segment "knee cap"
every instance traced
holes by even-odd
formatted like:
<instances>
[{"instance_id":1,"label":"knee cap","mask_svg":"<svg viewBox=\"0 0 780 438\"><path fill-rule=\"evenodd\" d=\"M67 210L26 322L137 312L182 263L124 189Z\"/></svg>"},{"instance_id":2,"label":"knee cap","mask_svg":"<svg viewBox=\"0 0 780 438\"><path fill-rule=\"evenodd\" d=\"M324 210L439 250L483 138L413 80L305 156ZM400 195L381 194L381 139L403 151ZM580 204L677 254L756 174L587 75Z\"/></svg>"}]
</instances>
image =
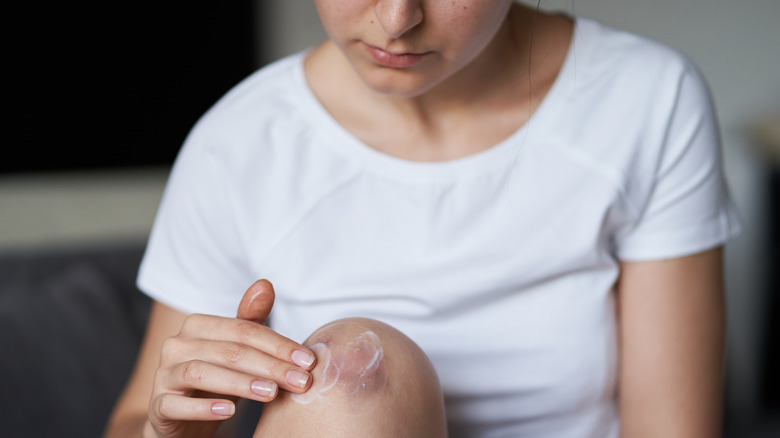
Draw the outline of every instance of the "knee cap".
<instances>
[{"instance_id":1,"label":"knee cap","mask_svg":"<svg viewBox=\"0 0 780 438\"><path fill-rule=\"evenodd\" d=\"M293 394L293 401L306 404L314 401L334 397L366 397L382 393L388 383L388 375L384 349L380 335L375 330L379 323L370 320L354 319L346 319L337 321L324 326L313 333L304 344L317 355L317 365L313 371L314 382L310 390L303 394Z\"/></svg>"}]
</instances>

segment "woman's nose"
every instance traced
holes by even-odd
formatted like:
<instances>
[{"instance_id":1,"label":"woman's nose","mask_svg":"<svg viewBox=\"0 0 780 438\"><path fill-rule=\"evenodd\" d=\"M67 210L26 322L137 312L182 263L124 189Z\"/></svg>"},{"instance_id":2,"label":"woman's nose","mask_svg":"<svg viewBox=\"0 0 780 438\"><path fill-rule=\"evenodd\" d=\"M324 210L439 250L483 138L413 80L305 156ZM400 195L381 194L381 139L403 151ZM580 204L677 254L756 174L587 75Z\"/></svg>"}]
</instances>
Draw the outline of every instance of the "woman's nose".
<instances>
[{"instance_id":1,"label":"woman's nose","mask_svg":"<svg viewBox=\"0 0 780 438\"><path fill-rule=\"evenodd\" d=\"M420 0L377 0L375 10L378 19L388 36L392 38L398 38L422 22L423 18L423 12Z\"/></svg>"}]
</instances>

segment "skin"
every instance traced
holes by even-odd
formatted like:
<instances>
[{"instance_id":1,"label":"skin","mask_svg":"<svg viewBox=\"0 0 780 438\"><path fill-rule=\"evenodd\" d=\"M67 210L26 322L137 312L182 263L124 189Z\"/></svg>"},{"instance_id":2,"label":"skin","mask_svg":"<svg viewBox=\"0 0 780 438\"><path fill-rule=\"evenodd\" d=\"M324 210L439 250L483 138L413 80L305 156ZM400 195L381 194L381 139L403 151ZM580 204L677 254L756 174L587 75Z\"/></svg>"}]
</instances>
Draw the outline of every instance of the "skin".
<instances>
[{"instance_id":1,"label":"skin","mask_svg":"<svg viewBox=\"0 0 780 438\"><path fill-rule=\"evenodd\" d=\"M307 79L315 95L337 121L364 143L387 154L414 161L444 161L463 157L489 148L510 136L526 122L555 80L568 50L572 32L572 21L565 17L539 13L506 0L470 0L425 2L413 1L317 0L316 4L330 39L312 52L304 65ZM366 44L395 53L413 52L424 55L419 64L406 68L390 68L377 63L366 48ZM533 28L533 45L530 39Z\"/></svg>"},{"instance_id":2,"label":"skin","mask_svg":"<svg viewBox=\"0 0 780 438\"><path fill-rule=\"evenodd\" d=\"M146 335L134 373L110 421L106 436L145 436L186 437L213 436L221 422L234 416L236 399L243 398L266 402L274 399L281 390L292 392L305 392L311 384L310 372L316 364L316 358L311 351L297 343L281 336L262 324L270 312L274 295L272 284L265 280L258 280L246 292L236 313L244 319L199 315L187 316L160 303L154 302ZM259 386L269 387L268 391L252 391ZM309 356L308 362L301 362L301 356ZM308 378L302 383L300 377Z\"/></svg>"},{"instance_id":3,"label":"skin","mask_svg":"<svg viewBox=\"0 0 780 438\"><path fill-rule=\"evenodd\" d=\"M354 400L360 400L370 397L382 397L390 375L387 369L383 343L377 334L365 325L355 324L354 329L341 322L334 322L318 330L303 344L317 355L318 366L313 371L314 382L309 390L302 394L291 394L290 399L299 404L323 403L330 404L335 397L346 396ZM345 337L345 327L352 330Z\"/></svg>"},{"instance_id":4,"label":"skin","mask_svg":"<svg viewBox=\"0 0 780 438\"><path fill-rule=\"evenodd\" d=\"M531 11L508 0L415 1L411 0L314 0L330 39L312 51L305 61L304 70L311 89L323 105L342 126L370 147L405 160L442 161L464 157L494 146L525 124L554 82L571 42L572 24L569 18ZM304 405L292 402L287 393L303 393L310 387L312 378L302 387L289 384L285 378L291 371L306 376L318 372L316 366L295 364L292 353L313 354L308 348L280 336L261 324L272 304L273 288L262 280L248 289L235 318L184 315L159 303L155 303L135 371L110 420L107 436L211 437L220 423L234 415L235 400L242 397L267 402L282 393L269 418L289 419L277 424L307 427L332 418L314 404ZM620 410L622 437L713 437L719 434L723 343L723 297L720 249L716 249L692 256L655 262L623 262L617 288L620 346ZM394 54L414 53L421 61L404 68L384 65L370 55L375 48ZM252 382L272 383L278 389L261 395L252 392ZM415 369L417 361L397 367L402 372ZM312 409L309 422L302 421L304 409ZM387 406L391 410L405 406L401 401Z\"/></svg>"},{"instance_id":5,"label":"skin","mask_svg":"<svg viewBox=\"0 0 780 438\"><path fill-rule=\"evenodd\" d=\"M672 438L721 437L721 429L723 394L722 388L725 321L721 247L687 257L649 262L622 262L618 296L620 324L620 342L619 407L621 415L621 436L635 438L664 436Z\"/></svg>"},{"instance_id":6,"label":"skin","mask_svg":"<svg viewBox=\"0 0 780 438\"><path fill-rule=\"evenodd\" d=\"M437 93L445 93L465 80L485 76L479 72L480 68L464 68L481 55L489 55L503 39L494 37L507 23L506 18L511 4L511 0L489 0L450 2L429 2L425 5L419 1L315 0L319 15L332 43L337 47L366 86L375 91L404 98L418 98L435 88ZM419 64L406 68L386 68L379 65L372 59L365 45L373 46L392 53L420 53L424 57ZM459 32L451 32L451 28L458 28ZM491 44L490 51L484 50Z\"/></svg>"},{"instance_id":7,"label":"skin","mask_svg":"<svg viewBox=\"0 0 780 438\"><path fill-rule=\"evenodd\" d=\"M443 397L435 370L425 354L415 343L396 329L377 321L361 318L350 318L329 323L316 331L303 343L318 354L318 366L313 370L314 384L306 394L282 393L274 402L265 405L263 414L253 437L305 436L336 437L352 436L428 438L447 437L447 428Z\"/></svg>"}]
</instances>

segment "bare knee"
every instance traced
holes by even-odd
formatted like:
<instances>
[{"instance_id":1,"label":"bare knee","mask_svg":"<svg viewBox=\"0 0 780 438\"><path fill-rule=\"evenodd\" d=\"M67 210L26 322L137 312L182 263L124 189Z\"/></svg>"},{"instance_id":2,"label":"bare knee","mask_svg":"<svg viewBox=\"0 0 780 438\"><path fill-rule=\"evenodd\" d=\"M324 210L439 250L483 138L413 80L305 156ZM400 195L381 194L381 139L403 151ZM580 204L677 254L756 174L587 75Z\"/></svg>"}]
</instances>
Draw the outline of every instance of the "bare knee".
<instances>
[{"instance_id":1,"label":"bare knee","mask_svg":"<svg viewBox=\"0 0 780 438\"><path fill-rule=\"evenodd\" d=\"M375 321L359 319L348 319L337 321L322 327L312 334L304 344L317 355L317 365L313 373L314 383L307 393L290 395L293 401L303 404L308 404L318 400L324 400L336 397L366 398L384 393L389 380L388 361L385 356L385 337L398 335L391 328Z\"/></svg>"},{"instance_id":2,"label":"bare knee","mask_svg":"<svg viewBox=\"0 0 780 438\"><path fill-rule=\"evenodd\" d=\"M401 332L383 323L371 319L349 318L330 323L316 330L304 343L317 357L317 364L312 372L313 380L311 388L304 394L284 393L267 407L275 419L285 417L289 409L305 411L308 419L325 418L332 427L336 418L342 415L351 418L342 426L353 428L360 427L362 432L371 431L370 436L446 436L446 424L443 401L437 376L428 358L417 345ZM343 436L345 429L337 429L331 436ZM380 430L393 433L380 434ZM319 431L324 432L320 424Z\"/></svg>"}]
</instances>

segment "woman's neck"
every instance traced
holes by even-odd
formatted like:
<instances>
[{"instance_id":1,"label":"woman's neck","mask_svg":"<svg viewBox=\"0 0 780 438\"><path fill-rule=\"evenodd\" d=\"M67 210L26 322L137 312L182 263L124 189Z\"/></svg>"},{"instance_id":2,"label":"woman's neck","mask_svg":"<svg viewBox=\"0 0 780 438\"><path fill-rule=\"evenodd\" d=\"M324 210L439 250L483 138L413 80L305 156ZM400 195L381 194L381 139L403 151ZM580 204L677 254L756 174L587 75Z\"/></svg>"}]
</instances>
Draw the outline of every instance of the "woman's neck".
<instances>
[{"instance_id":1,"label":"woman's neck","mask_svg":"<svg viewBox=\"0 0 780 438\"><path fill-rule=\"evenodd\" d=\"M471 62L462 69L424 92L414 96L403 96L379 93L368 87L355 72L336 46L330 43L322 44L306 61L307 77L314 93L337 121L360 140L372 147L388 154L415 161L443 161L473 154L490 147L507 138L525 124L552 85L568 50L571 24L567 18L552 16L518 5L510 11L505 22L487 47Z\"/></svg>"}]
</instances>

